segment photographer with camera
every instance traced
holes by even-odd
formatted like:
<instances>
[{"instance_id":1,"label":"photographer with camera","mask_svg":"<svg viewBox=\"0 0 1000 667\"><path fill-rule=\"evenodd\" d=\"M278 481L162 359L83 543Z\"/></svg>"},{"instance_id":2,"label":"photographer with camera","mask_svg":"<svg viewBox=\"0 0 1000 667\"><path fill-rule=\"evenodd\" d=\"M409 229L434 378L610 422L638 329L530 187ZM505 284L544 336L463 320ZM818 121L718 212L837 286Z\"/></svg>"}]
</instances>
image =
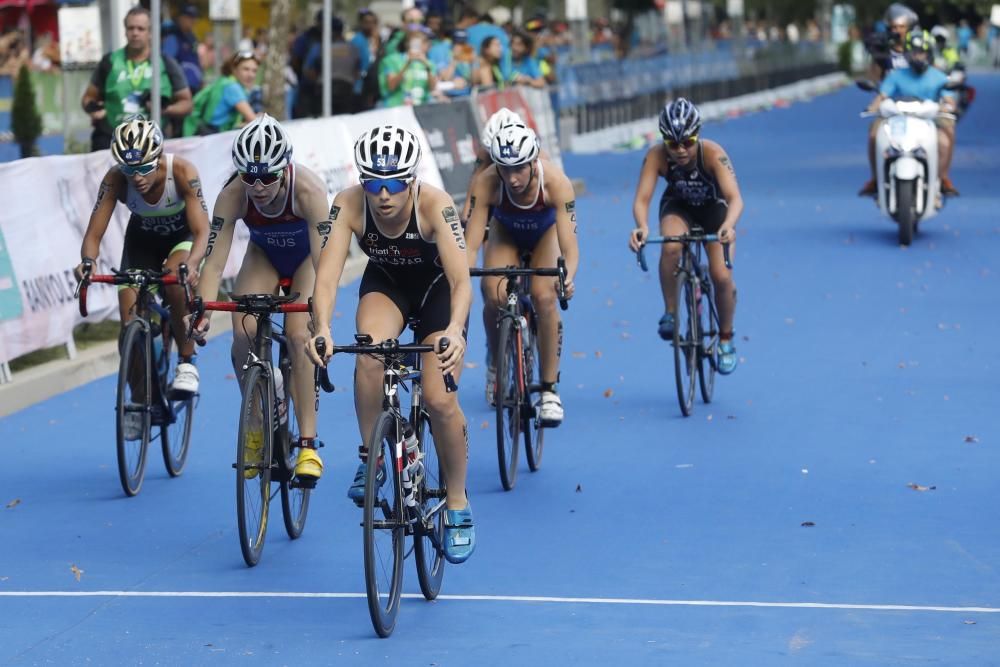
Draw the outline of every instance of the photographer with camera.
<instances>
[{"instance_id":1,"label":"photographer with camera","mask_svg":"<svg viewBox=\"0 0 1000 667\"><path fill-rule=\"evenodd\" d=\"M886 10L883 22L886 29L873 31L865 40L865 46L872 58L872 66L869 76L872 80L879 81L883 80L888 72L894 69L904 68L908 67L904 50L905 39L908 33L917 26L919 21L916 12L901 3L893 3Z\"/></svg>"},{"instance_id":2,"label":"photographer with camera","mask_svg":"<svg viewBox=\"0 0 1000 667\"><path fill-rule=\"evenodd\" d=\"M93 127L91 151L108 149L111 143L112 129L128 117L137 114L150 117L150 98L152 83L150 11L140 6L130 8L124 19L127 43L124 48L105 54L93 75L81 101L82 107L91 117ZM165 55L161 60L160 88L164 117L181 119L192 110L192 95L185 75L179 64Z\"/></svg>"}]
</instances>

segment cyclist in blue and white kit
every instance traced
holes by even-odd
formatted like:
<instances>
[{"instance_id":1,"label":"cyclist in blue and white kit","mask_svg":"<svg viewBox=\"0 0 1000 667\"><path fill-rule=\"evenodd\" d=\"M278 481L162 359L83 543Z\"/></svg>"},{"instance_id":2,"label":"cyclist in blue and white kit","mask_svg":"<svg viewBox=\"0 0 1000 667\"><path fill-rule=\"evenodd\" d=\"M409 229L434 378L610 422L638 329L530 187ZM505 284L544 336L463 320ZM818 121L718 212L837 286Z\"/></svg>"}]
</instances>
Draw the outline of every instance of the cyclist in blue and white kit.
<instances>
[{"instance_id":1,"label":"cyclist in blue and white kit","mask_svg":"<svg viewBox=\"0 0 1000 667\"><path fill-rule=\"evenodd\" d=\"M233 142L232 157L237 171L223 188L216 201L210 226L211 231L199 294L206 302L217 299L220 280L228 257L237 220L242 219L250 232L250 240L235 286L235 294L272 293L282 279L291 279L291 292L299 294L298 302L306 302L313 291L319 254L329 237L327 190L324 182L309 169L292 161L292 146L286 130L273 118L265 114L245 126ZM284 322L292 363L292 385L284 390L291 393L300 430L295 474L301 482L314 484L322 475L323 464L316 450L317 438L312 365L305 351L308 336L309 315L305 313L287 313ZM242 366L256 332L255 320L234 312L232 360L237 375L241 375ZM263 432L248 434L248 449L260 448L263 442ZM210 323L205 317L195 336L203 336ZM244 473L249 479L258 476L257 468L248 468Z\"/></svg>"},{"instance_id":2,"label":"cyclist in blue and white kit","mask_svg":"<svg viewBox=\"0 0 1000 667\"><path fill-rule=\"evenodd\" d=\"M538 138L532 129L520 123L501 128L493 138L490 151L495 168L484 171L476 180L470 199L470 213L466 231L470 267L474 265L488 225L489 241L484 254L484 268L499 268L519 265L522 252L530 252L530 267L554 268L560 255L565 258L567 269L566 289L568 297L572 297L579 260L575 195L572 183L556 164L541 157ZM563 420L564 410L556 389L562 344L562 324L556 304L558 279L536 277L531 282L531 298L537 314L541 363L540 421L547 426L558 426ZM504 291L501 278L484 277L485 294L495 314L502 305ZM485 331L492 340L491 349L496 349L497 324L495 320Z\"/></svg>"}]
</instances>

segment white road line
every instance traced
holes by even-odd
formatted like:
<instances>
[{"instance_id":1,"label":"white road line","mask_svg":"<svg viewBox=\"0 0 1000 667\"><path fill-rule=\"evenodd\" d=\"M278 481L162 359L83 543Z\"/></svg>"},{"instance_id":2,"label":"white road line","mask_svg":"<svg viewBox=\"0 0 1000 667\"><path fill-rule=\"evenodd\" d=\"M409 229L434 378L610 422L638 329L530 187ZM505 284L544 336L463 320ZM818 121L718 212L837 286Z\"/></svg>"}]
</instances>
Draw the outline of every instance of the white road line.
<instances>
[{"instance_id":1,"label":"white road line","mask_svg":"<svg viewBox=\"0 0 1000 667\"><path fill-rule=\"evenodd\" d=\"M777 608L888 611L940 612L953 613L1000 613L1000 607L963 607L920 605L829 603L693 600L606 598L482 595L439 595L439 600L463 601L621 605ZM364 593L310 592L254 592L232 591L0 591L0 597L21 597L28 598L61 597L213 598L290 598L351 599L366 598ZM404 598L418 599L423 597L418 594L403 594Z\"/></svg>"}]
</instances>

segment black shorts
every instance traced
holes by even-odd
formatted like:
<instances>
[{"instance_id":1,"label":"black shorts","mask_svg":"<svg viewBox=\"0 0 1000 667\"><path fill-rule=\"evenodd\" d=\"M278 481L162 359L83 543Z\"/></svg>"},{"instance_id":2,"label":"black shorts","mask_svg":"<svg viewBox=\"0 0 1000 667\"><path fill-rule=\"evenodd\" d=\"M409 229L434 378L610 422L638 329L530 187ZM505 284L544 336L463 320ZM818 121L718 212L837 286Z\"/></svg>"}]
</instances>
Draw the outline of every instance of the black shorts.
<instances>
[{"instance_id":1,"label":"black shorts","mask_svg":"<svg viewBox=\"0 0 1000 667\"><path fill-rule=\"evenodd\" d=\"M415 317L418 321L415 331L417 341L422 341L432 333L445 330L451 321L450 285L443 271L429 274L415 272L412 276L401 273L394 277L379 266L369 263L363 275L359 289L359 300L369 293L374 292L384 294L395 304L405 321ZM467 328L467 322L463 330L463 337Z\"/></svg>"},{"instance_id":2,"label":"black shorts","mask_svg":"<svg viewBox=\"0 0 1000 667\"><path fill-rule=\"evenodd\" d=\"M163 235L145 233L130 221L126 230L119 270L136 269L160 270L165 260L176 250L186 250L190 251L192 238L189 228L185 227L182 233ZM182 244L186 244L186 247L177 248Z\"/></svg>"},{"instance_id":3,"label":"black shorts","mask_svg":"<svg viewBox=\"0 0 1000 667\"><path fill-rule=\"evenodd\" d=\"M661 199L659 213L661 221L669 214L677 215L684 219L688 227L697 226L701 228L708 234L716 234L725 220L728 210L727 202L717 200L701 205L691 205L678 198L665 195Z\"/></svg>"}]
</instances>

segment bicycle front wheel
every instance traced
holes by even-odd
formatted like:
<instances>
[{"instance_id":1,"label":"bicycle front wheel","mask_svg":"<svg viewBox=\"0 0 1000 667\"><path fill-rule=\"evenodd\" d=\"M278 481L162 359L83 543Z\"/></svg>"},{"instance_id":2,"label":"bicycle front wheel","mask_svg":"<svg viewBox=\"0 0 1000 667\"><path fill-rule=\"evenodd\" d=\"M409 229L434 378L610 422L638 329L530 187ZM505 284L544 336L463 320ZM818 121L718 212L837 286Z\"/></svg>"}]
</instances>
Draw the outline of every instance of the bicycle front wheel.
<instances>
[{"instance_id":1,"label":"bicycle front wheel","mask_svg":"<svg viewBox=\"0 0 1000 667\"><path fill-rule=\"evenodd\" d=\"M307 518L311 489L292 485L298 452L296 447L301 433L297 420L291 393L292 382L290 360L282 353L278 372L282 373L285 390L284 406L278 405L276 420L277 425L275 443L281 478L280 487L283 521L289 538L294 540L301 536Z\"/></svg>"},{"instance_id":2,"label":"bicycle front wheel","mask_svg":"<svg viewBox=\"0 0 1000 667\"><path fill-rule=\"evenodd\" d=\"M677 289L675 294L676 314L673 338L673 347L675 366L675 375L678 399L683 415L688 417L692 412L695 393L695 377L697 373L697 351L700 344L697 322L697 307L689 273L683 270L677 277Z\"/></svg>"},{"instance_id":3,"label":"bicycle front wheel","mask_svg":"<svg viewBox=\"0 0 1000 667\"><path fill-rule=\"evenodd\" d=\"M446 561L443 557L445 505L446 487L428 415L422 410L417 418L410 420L414 425L423 457L421 463L422 475L414 484L421 519L414 532L414 550L417 574L421 591L427 601L435 599L440 591Z\"/></svg>"},{"instance_id":4,"label":"bicycle front wheel","mask_svg":"<svg viewBox=\"0 0 1000 667\"><path fill-rule=\"evenodd\" d=\"M171 477L179 476L182 472L188 455L196 397L189 394L174 395L169 386L167 369L171 367L172 335L168 322L164 322L162 333L162 347L159 358L153 360L156 367L159 385L163 398L161 405L165 413L159 416L161 449L166 470Z\"/></svg>"},{"instance_id":5,"label":"bicycle front wheel","mask_svg":"<svg viewBox=\"0 0 1000 667\"><path fill-rule=\"evenodd\" d=\"M544 434L545 430L537 413L540 396L540 391L535 398L536 404L522 406L523 419L522 426L526 456L529 469L533 472L537 471L541 465L544 443ZM537 330L532 329L530 344L524 351L524 380L526 389L539 384L541 380L540 361L541 357L539 348Z\"/></svg>"},{"instance_id":6,"label":"bicycle front wheel","mask_svg":"<svg viewBox=\"0 0 1000 667\"><path fill-rule=\"evenodd\" d=\"M368 607L375 631L381 637L388 637L394 629L400 603L404 554L405 524L398 466L395 454L397 432L395 415L388 411L382 413L376 423L367 445L367 471L363 512L364 566Z\"/></svg>"},{"instance_id":7,"label":"bicycle front wheel","mask_svg":"<svg viewBox=\"0 0 1000 667\"><path fill-rule=\"evenodd\" d=\"M143 321L137 318L126 326L121 338L121 355L118 379L116 410L117 460L120 481L125 494L131 497L138 493L143 482L151 427L150 418L152 392L151 383L150 346L148 331Z\"/></svg>"},{"instance_id":8,"label":"bicycle front wheel","mask_svg":"<svg viewBox=\"0 0 1000 667\"><path fill-rule=\"evenodd\" d=\"M241 551L247 565L253 567L259 562L264 545L268 522L271 478L271 455L273 443L273 405L270 395L268 378L259 365L253 365L243 374L242 401L235 465L238 527Z\"/></svg>"},{"instance_id":9,"label":"bicycle front wheel","mask_svg":"<svg viewBox=\"0 0 1000 667\"><path fill-rule=\"evenodd\" d=\"M513 318L505 317L501 320L496 355L496 380L497 384L495 393L496 415L496 432L498 459L501 483L505 491L513 490L516 480L521 423L521 406L524 398L521 393L520 364L520 353Z\"/></svg>"},{"instance_id":10,"label":"bicycle front wheel","mask_svg":"<svg viewBox=\"0 0 1000 667\"><path fill-rule=\"evenodd\" d=\"M698 350L698 370L700 391L704 403L710 403L713 396L717 366L719 326L714 307L714 287L710 280L706 279L702 285L700 299L698 303L699 313L699 337L701 343ZM706 266L704 275L708 275Z\"/></svg>"}]
</instances>

